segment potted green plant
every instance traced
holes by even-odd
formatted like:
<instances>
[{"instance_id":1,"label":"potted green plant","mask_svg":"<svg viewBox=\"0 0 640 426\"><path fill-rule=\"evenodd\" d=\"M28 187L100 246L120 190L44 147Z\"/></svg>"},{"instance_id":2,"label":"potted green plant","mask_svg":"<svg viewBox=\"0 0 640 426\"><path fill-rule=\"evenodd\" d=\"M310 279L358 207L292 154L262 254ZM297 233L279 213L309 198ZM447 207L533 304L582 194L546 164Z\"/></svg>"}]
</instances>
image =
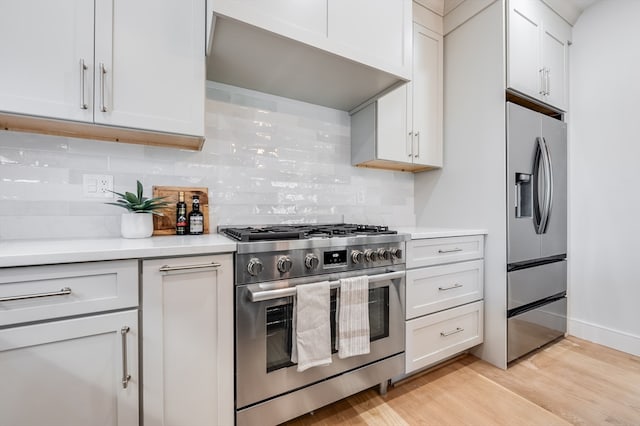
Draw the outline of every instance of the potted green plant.
<instances>
[{"instance_id":1,"label":"potted green plant","mask_svg":"<svg viewBox=\"0 0 640 426\"><path fill-rule=\"evenodd\" d=\"M147 198L143 196L143 187L140 181L137 181L137 189L136 194L130 192L120 193L111 191L120 198L113 202L105 203L126 209L128 213L123 213L121 217L121 235L125 238L143 238L150 237L153 233L153 214L163 216L160 210L170 204L162 200L167 197Z\"/></svg>"}]
</instances>

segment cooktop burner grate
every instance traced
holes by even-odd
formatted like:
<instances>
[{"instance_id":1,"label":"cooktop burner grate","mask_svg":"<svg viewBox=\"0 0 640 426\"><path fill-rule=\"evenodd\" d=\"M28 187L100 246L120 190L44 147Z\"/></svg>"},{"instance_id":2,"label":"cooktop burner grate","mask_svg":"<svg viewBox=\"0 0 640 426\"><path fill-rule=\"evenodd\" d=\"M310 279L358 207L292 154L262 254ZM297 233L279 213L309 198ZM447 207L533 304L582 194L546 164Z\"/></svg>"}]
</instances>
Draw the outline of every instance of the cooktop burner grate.
<instances>
[{"instance_id":1,"label":"cooktop burner grate","mask_svg":"<svg viewBox=\"0 0 640 426\"><path fill-rule=\"evenodd\" d=\"M288 240L296 240L314 238L326 238L346 236L381 234L396 234L396 231L389 230L387 226L352 224L329 224L325 225L280 225L260 227L226 228L222 228L221 231L228 236L242 242L261 241Z\"/></svg>"}]
</instances>

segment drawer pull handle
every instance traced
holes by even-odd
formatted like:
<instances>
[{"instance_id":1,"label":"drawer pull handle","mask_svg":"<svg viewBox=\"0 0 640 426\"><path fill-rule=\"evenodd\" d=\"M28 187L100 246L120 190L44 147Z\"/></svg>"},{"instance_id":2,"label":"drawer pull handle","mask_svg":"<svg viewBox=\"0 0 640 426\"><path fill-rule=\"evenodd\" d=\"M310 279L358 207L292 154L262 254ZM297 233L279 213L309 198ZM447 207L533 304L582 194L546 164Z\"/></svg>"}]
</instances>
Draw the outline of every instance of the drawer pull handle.
<instances>
[{"instance_id":1,"label":"drawer pull handle","mask_svg":"<svg viewBox=\"0 0 640 426\"><path fill-rule=\"evenodd\" d=\"M68 287L64 287L60 291L41 293L23 295L4 297L0 298L0 302L8 302L13 301L33 299L38 298L58 296L63 296L71 294L72 290Z\"/></svg>"},{"instance_id":2,"label":"drawer pull handle","mask_svg":"<svg viewBox=\"0 0 640 426\"><path fill-rule=\"evenodd\" d=\"M461 248L455 248L453 249L445 249L447 250L439 249L438 252L440 254L444 254L458 252L459 252L464 250Z\"/></svg>"},{"instance_id":3,"label":"drawer pull handle","mask_svg":"<svg viewBox=\"0 0 640 426\"><path fill-rule=\"evenodd\" d=\"M165 272L169 273L170 272L181 271L194 270L211 269L215 269L221 267L221 264L213 262L212 263L202 264L189 265L179 266L173 266L165 265L159 268L159 272Z\"/></svg>"},{"instance_id":4,"label":"drawer pull handle","mask_svg":"<svg viewBox=\"0 0 640 426\"><path fill-rule=\"evenodd\" d=\"M463 285L458 283L455 283L454 285L447 287L438 287L438 290L441 291L445 291L459 288L463 287Z\"/></svg>"},{"instance_id":5,"label":"drawer pull handle","mask_svg":"<svg viewBox=\"0 0 640 426\"><path fill-rule=\"evenodd\" d=\"M127 342L126 335L130 330L130 326L124 326L121 328L122 346L122 356L123 368L122 385L123 389L126 389L130 380L131 380L131 376L128 372L127 357Z\"/></svg>"},{"instance_id":6,"label":"drawer pull handle","mask_svg":"<svg viewBox=\"0 0 640 426\"><path fill-rule=\"evenodd\" d=\"M464 331L464 329L459 327L458 326L455 330L447 332L440 332L440 334L442 337L446 337L460 332Z\"/></svg>"}]
</instances>

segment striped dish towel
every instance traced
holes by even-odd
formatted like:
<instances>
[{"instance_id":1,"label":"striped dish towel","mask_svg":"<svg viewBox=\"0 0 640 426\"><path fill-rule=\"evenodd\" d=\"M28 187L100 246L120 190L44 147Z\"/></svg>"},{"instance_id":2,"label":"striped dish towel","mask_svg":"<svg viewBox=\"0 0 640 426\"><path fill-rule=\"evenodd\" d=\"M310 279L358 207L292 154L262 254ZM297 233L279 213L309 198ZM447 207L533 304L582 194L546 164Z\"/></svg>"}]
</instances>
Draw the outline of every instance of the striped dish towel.
<instances>
[{"instance_id":1,"label":"striped dish towel","mask_svg":"<svg viewBox=\"0 0 640 426\"><path fill-rule=\"evenodd\" d=\"M369 281L368 276L360 276L340 280L340 287L338 317L338 354L339 358L343 358L370 353L370 334L368 301L369 289Z\"/></svg>"}]
</instances>

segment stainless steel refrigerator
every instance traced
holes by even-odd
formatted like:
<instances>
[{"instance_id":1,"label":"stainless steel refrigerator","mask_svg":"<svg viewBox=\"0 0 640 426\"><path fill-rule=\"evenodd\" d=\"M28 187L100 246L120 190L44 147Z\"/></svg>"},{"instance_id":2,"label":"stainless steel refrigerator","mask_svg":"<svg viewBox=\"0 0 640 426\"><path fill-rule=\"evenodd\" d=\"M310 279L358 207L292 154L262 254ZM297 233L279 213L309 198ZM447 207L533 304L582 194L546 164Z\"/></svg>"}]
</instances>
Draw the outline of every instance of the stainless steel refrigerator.
<instances>
[{"instance_id":1,"label":"stainless steel refrigerator","mask_svg":"<svg viewBox=\"0 0 640 426\"><path fill-rule=\"evenodd\" d=\"M567 260L567 173L566 124L562 121L509 102L507 106L507 166L508 222L507 275L507 361L512 361L565 334L567 321Z\"/></svg>"}]
</instances>

